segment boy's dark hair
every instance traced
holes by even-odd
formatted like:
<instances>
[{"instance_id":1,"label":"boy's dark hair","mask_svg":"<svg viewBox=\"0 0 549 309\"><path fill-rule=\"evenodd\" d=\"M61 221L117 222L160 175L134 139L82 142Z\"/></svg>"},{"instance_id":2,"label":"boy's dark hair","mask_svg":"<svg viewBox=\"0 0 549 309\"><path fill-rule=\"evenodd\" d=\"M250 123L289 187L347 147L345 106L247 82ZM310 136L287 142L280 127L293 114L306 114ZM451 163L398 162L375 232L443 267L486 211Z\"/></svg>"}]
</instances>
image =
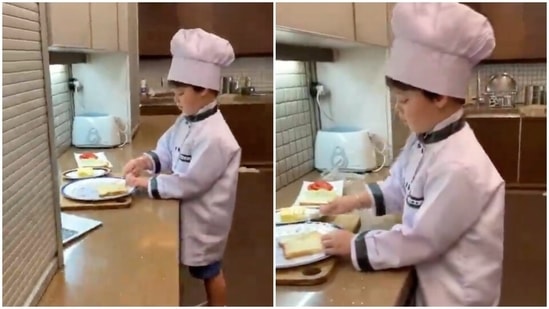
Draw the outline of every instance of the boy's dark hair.
<instances>
[{"instance_id":1,"label":"boy's dark hair","mask_svg":"<svg viewBox=\"0 0 549 309\"><path fill-rule=\"evenodd\" d=\"M196 92L201 92L207 89L208 90L211 92L216 96L218 95L219 91L202 87L189 84L171 80L168 80L168 86L171 88L190 87Z\"/></svg>"},{"instance_id":2,"label":"boy's dark hair","mask_svg":"<svg viewBox=\"0 0 549 309\"><path fill-rule=\"evenodd\" d=\"M423 96L432 101L439 99L443 96L442 95L422 89L416 87L399 81L393 79L387 76L385 77L386 83L386 85L390 88L395 88L404 91L412 90L419 91L421 92ZM461 104L465 104L465 99L452 97L449 97L449 99L457 103Z\"/></svg>"}]
</instances>

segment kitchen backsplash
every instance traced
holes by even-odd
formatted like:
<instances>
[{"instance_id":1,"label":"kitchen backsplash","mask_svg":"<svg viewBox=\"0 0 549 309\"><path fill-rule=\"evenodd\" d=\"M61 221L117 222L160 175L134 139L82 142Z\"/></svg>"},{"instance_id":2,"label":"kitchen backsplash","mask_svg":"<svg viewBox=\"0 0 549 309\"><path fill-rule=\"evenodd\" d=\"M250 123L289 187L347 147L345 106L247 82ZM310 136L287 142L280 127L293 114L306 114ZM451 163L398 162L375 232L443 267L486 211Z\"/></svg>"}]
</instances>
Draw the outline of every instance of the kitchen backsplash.
<instances>
[{"instance_id":1,"label":"kitchen backsplash","mask_svg":"<svg viewBox=\"0 0 549 309\"><path fill-rule=\"evenodd\" d=\"M487 81L491 75L505 72L510 74L517 82L519 89L519 93L517 98L518 102L524 102L524 87L527 85L546 85L546 63L507 63L503 64L484 64L479 66L476 70L480 70L481 80L481 88L483 91ZM476 74L475 78L471 79L468 91L468 102L473 102L473 98L476 97L477 85Z\"/></svg>"},{"instance_id":2,"label":"kitchen backsplash","mask_svg":"<svg viewBox=\"0 0 549 309\"><path fill-rule=\"evenodd\" d=\"M314 114L312 102L309 93L310 78L303 62L291 61L276 61L276 184L277 190L292 182L313 170L313 156L314 130Z\"/></svg>"},{"instance_id":3,"label":"kitchen backsplash","mask_svg":"<svg viewBox=\"0 0 549 309\"><path fill-rule=\"evenodd\" d=\"M222 76L235 76L233 77L247 76L251 77L252 84L257 91L272 91L273 87L273 57L245 57L235 59L234 63L222 71ZM171 59L142 59L140 62L140 79L146 79L149 87L156 91L165 92L167 89L162 90L161 83L161 78L166 78L170 67Z\"/></svg>"},{"instance_id":4,"label":"kitchen backsplash","mask_svg":"<svg viewBox=\"0 0 549 309\"><path fill-rule=\"evenodd\" d=\"M70 74L69 65L49 65L50 72L51 88L53 111L55 134L55 143L57 155L60 156L67 149L71 146L72 123L74 106L73 108L73 99L68 87L68 81Z\"/></svg>"}]
</instances>

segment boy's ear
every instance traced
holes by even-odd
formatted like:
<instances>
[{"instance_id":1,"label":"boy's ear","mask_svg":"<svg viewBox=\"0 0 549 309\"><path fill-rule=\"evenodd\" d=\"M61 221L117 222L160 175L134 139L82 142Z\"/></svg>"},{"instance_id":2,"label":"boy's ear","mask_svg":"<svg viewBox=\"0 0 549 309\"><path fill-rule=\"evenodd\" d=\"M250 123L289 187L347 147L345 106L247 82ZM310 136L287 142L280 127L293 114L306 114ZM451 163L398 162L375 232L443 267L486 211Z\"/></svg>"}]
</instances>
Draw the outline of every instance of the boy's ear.
<instances>
[{"instance_id":1,"label":"boy's ear","mask_svg":"<svg viewBox=\"0 0 549 309\"><path fill-rule=\"evenodd\" d=\"M203 97L207 95L209 91L209 90L205 88L198 94L202 97Z\"/></svg>"},{"instance_id":2,"label":"boy's ear","mask_svg":"<svg viewBox=\"0 0 549 309\"><path fill-rule=\"evenodd\" d=\"M447 96L443 96L441 95L434 99L434 104L440 109L444 108L448 103L449 105L450 98Z\"/></svg>"}]
</instances>

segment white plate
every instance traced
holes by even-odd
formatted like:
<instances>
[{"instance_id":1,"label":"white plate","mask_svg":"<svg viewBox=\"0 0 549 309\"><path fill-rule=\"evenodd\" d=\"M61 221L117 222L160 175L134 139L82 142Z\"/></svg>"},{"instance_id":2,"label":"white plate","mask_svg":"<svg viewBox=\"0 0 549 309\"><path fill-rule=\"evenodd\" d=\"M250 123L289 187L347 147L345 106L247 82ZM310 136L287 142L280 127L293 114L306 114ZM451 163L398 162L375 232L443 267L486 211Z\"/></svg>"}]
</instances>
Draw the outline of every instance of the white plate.
<instances>
[{"instance_id":1,"label":"white plate","mask_svg":"<svg viewBox=\"0 0 549 309\"><path fill-rule=\"evenodd\" d=\"M342 180L338 180L340 181L328 181L333 187L333 191L335 191L337 196L339 197L343 196L344 181ZM308 186L314 182L312 181L304 181L300 191L294 205L300 205L300 201L303 199L304 195L308 190ZM330 201L325 201L328 202Z\"/></svg>"},{"instance_id":2,"label":"white plate","mask_svg":"<svg viewBox=\"0 0 549 309\"><path fill-rule=\"evenodd\" d=\"M101 177L109 174L110 173L110 169L106 168L93 168L93 175L91 176L78 176L77 171L79 169L74 169L68 170L64 172L62 174L65 179L72 180L77 180L84 179Z\"/></svg>"},{"instance_id":3,"label":"white plate","mask_svg":"<svg viewBox=\"0 0 549 309\"><path fill-rule=\"evenodd\" d=\"M322 217L320 213L319 208L313 207L305 207L306 208L305 210L306 218L300 220L289 222L283 222L281 221L280 212L281 209L277 209L276 213L275 214L275 224L279 225L292 224L304 222L306 222L310 220L318 219Z\"/></svg>"},{"instance_id":4,"label":"white plate","mask_svg":"<svg viewBox=\"0 0 549 309\"><path fill-rule=\"evenodd\" d=\"M65 197L70 199L84 201L99 201L116 199L127 196L133 193L133 191L136 189L132 187L127 187L127 192L116 196L100 197L97 188L100 185L116 183L121 183L125 184L125 180L123 178L107 177L103 177L99 178L92 178L80 180L70 183L69 183L62 187L61 192Z\"/></svg>"},{"instance_id":5,"label":"white plate","mask_svg":"<svg viewBox=\"0 0 549 309\"><path fill-rule=\"evenodd\" d=\"M80 158L80 155L84 153L85 152L79 153L74 152L74 157L78 167L86 167L86 163L85 165L86 160ZM97 160L102 160L107 162L108 163L108 167L111 168L113 167L112 164L107 158L104 152L92 152L97 156Z\"/></svg>"},{"instance_id":6,"label":"white plate","mask_svg":"<svg viewBox=\"0 0 549 309\"><path fill-rule=\"evenodd\" d=\"M296 235L309 232L317 231L323 235L338 229L335 225L322 222L312 222L310 223L303 223L297 224L276 226L275 231L276 241L275 245L276 257L276 269L282 269L296 267L311 264L325 259L331 256L324 253L320 253L312 255L300 257L288 260L284 257L283 250L280 246L278 239L285 236Z\"/></svg>"}]
</instances>

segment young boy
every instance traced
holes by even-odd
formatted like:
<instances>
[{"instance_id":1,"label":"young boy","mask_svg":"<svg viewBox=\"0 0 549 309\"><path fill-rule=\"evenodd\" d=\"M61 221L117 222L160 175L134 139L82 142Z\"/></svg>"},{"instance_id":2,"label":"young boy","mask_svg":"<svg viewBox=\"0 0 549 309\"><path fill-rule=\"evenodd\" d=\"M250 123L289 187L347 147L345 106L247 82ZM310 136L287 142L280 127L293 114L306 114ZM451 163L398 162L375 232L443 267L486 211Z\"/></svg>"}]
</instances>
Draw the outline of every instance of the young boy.
<instances>
[{"instance_id":1,"label":"young boy","mask_svg":"<svg viewBox=\"0 0 549 309\"><path fill-rule=\"evenodd\" d=\"M394 39L388 64L387 83L396 96L398 110L413 133L390 171L390 176L380 184L370 184L364 194L343 197L321 208L321 212L328 214L344 213L359 208L372 208L376 215L403 212L403 223L395 226L389 231L373 230L355 234L339 231L325 236L322 241L327 253L351 257L355 269L362 271L369 271L414 266L418 276L418 288L414 297L416 305L441 306L497 306L499 301L502 270L505 184L463 117L463 105L474 66L491 54L495 45L493 30L485 17L459 3L399 3L394 8L392 20Z\"/></svg>"},{"instance_id":2,"label":"young boy","mask_svg":"<svg viewBox=\"0 0 549 309\"><path fill-rule=\"evenodd\" d=\"M233 49L228 41L199 29L185 30L181 29L173 37L171 43L172 62L168 75L169 84L173 87L176 102L182 113L169 130L164 133L158 142L156 149L128 162L124 168L127 185L146 188L151 198L160 199L179 199L180 278L183 266L187 266L191 275L204 281L209 306L226 306L226 289L221 263L232 222L241 154L241 150L218 108L216 100L219 88L221 67L230 65L234 59ZM143 169L153 171L155 175L151 178L138 176ZM182 299L182 284L180 279L180 306ZM159 174L163 170L170 174Z\"/></svg>"}]
</instances>

